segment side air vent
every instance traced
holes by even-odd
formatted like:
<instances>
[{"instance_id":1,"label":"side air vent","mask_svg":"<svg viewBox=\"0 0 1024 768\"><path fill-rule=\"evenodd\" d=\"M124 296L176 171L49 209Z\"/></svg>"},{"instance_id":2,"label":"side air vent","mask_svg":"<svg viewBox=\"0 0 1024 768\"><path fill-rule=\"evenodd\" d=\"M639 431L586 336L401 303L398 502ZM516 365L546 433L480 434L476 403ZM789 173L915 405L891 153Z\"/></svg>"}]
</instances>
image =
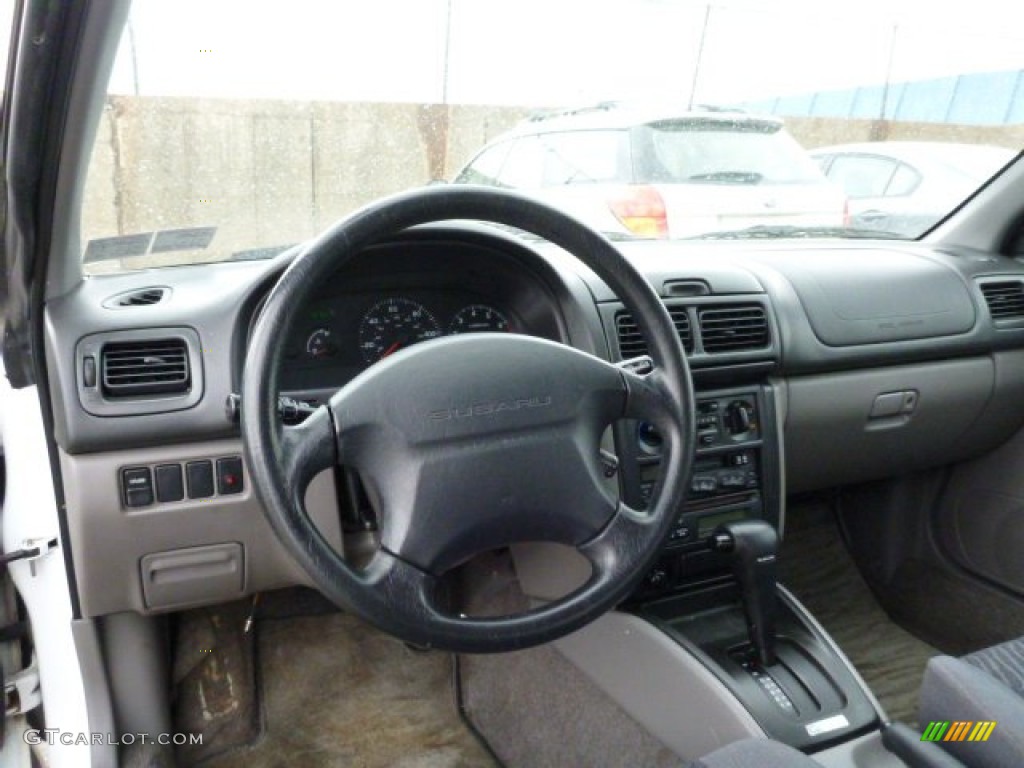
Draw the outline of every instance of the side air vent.
<instances>
[{"instance_id":1,"label":"side air vent","mask_svg":"<svg viewBox=\"0 0 1024 768\"><path fill-rule=\"evenodd\" d=\"M995 320L1024 317L1024 285L1021 281L983 282L980 287L989 309L991 316Z\"/></svg>"},{"instance_id":2,"label":"side air vent","mask_svg":"<svg viewBox=\"0 0 1024 768\"><path fill-rule=\"evenodd\" d=\"M767 347L770 342L770 333L766 312L761 306L746 306L712 307L699 309L698 318L705 353L712 354L761 349Z\"/></svg>"},{"instance_id":3,"label":"side air vent","mask_svg":"<svg viewBox=\"0 0 1024 768\"><path fill-rule=\"evenodd\" d=\"M101 352L101 379L104 396L112 399L145 397L151 395L180 395L189 392L191 379L188 348L185 340L177 338L135 341L113 342L104 345Z\"/></svg>"},{"instance_id":4,"label":"side air vent","mask_svg":"<svg viewBox=\"0 0 1024 768\"><path fill-rule=\"evenodd\" d=\"M151 287L119 294L106 300L102 306L112 309L151 306L164 300L169 294L169 289L165 287Z\"/></svg>"},{"instance_id":5,"label":"side air vent","mask_svg":"<svg viewBox=\"0 0 1024 768\"><path fill-rule=\"evenodd\" d=\"M630 312L620 311L615 318L619 348L622 359L627 359L647 354L648 348L637 324ZM684 349L688 353L693 352L693 340L689 317L685 307L668 307L669 313Z\"/></svg>"}]
</instances>

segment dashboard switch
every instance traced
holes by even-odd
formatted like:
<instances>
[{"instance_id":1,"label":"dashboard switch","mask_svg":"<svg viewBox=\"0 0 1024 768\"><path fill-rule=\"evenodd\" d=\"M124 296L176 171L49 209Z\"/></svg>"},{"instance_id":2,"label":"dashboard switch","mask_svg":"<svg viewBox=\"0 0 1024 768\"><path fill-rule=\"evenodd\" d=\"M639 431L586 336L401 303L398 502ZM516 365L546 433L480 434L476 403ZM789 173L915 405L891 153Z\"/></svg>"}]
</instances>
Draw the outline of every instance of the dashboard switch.
<instances>
[{"instance_id":1,"label":"dashboard switch","mask_svg":"<svg viewBox=\"0 0 1024 768\"><path fill-rule=\"evenodd\" d=\"M155 469L156 499L161 502L176 502L184 499L184 489L182 469L180 464L158 465Z\"/></svg>"},{"instance_id":2,"label":"dashboard switch","mask_svg":"<svg viewBox=\"0 0 1024 768\"><path fill-rule=\"evenodd\" d=\"M94 388L97 383L97 375L96 358L90 355L83 358L83 386L90 388Z\"/></svg>"},{"instance_id":3,"label":"dashboard switch","mask_svg":"<svg viewBox=\"0 0 1024 768\"><path fill-rule=\"evenodd\" d=\"M214 493L213 469L211 461L189 462L186 466L188 493L189 499L213 497Z\"/></svg>"},{"instance_id":4,"label":"dashboard switch","mask_svg":"<svg viewBox=\"0 0 1024 768\"><path fill-rule=\"evenodd\" d=\"M217 490L219 494L224 495L237 494L242 492L244 486L242 462L241 457L230 457L217 460Z\"/></svg>"},{"instance_id":5,"label":"dashboard switch","mask_svg":"<svg viewBox=\"0 0 1024 768\"><path fill-rule=\"evenodd\" d=\"M151 471L148 467L135 467L122 470L122 488L126 507L141 507L148 506L153 503L153 487Z\"/></svg>"}]
</instances>

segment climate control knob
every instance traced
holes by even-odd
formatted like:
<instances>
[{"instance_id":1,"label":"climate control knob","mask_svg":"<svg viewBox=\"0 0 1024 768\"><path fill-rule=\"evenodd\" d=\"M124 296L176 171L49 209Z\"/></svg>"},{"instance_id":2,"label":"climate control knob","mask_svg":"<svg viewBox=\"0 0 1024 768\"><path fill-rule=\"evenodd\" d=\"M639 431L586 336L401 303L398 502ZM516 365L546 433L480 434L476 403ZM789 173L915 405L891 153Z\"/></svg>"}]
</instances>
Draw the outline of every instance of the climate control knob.
<instances>
[{"instance_id":1,"label":"climate control knob","mask_svg":"<svg viewBox=\"0 0 1024 768\"><path fill-rule=\"evenodd\" d=\"M754 416L755 410L752 404L743 400L734 400L727 407L724 416L725 425L730 435L737 436L745 435L755 429Z\"/></svg>"}]
</instances>

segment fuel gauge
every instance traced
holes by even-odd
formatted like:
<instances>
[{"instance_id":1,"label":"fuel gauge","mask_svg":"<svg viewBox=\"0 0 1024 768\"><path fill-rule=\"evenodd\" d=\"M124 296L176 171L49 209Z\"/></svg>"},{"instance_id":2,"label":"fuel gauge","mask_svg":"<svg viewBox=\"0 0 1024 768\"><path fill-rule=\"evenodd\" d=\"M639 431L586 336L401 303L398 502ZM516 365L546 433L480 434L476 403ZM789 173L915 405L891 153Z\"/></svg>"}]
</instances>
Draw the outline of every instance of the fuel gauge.
<instances>
[{"instance_id":1,"label":"fuel gauge","mask_svg":"<svg viewBox=\"0 0 1024 768\"><path fill-rule=\"evenodd\" d=\"M459 334L481 332L507 332L509 328L509 323L506 317L497 310L489 306L477 304L465 307L456 314L450 325L449 334Z\"/></svg>"}]
</instances>

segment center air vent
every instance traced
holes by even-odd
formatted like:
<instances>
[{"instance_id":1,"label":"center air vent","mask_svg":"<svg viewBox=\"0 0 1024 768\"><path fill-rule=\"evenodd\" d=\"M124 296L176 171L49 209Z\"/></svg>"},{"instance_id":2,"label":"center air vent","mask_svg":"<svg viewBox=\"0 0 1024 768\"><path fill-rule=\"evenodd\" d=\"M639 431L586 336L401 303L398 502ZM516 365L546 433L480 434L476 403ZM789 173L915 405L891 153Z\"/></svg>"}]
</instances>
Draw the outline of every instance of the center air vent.
<instances>
[{"instance_id":1,"label":"center air vent","mask_svg":"<svg viewBox=\"0 0 1024 768\"><path fill-rule=\"evenodd\" d=\"M765 311L761 306L710 307L699 310L698 317L704 350L708 354L722 353L761 349L767 347L771 341L767 317Z\"/></svg>"},{"instance_id":2,"label":"center air vent","mask_svg":"<svg viewBox=\"0 0 1024 768\"><path fill-rule=\"evenodd\" d=\"M980 286L993 320L1024 317L1024 284L1020 281L984 282Z\"/></svg>"},{"instance_id":3,"label":"center air vent","mask_svg":"<svg viewBox=\"0 0 1024 768\"><path fill-rule=\"evenodd\" d=\"M648 347L632 315L626 311L617 312L615 319L619 348L622 359L627 359L647 354ZM685 307L669 307L668 311L684 349L688 353L693 352L693 341L689 317Z\"/></svg>"},{"instance_id":4,"label":"center air vent","mask_svg":"<svg viewBox=\"0 0 1024 768\"><path fill-rule=\"evenodd\" d=\"M190 372L188 348L185 340L180 338L170 338L138 341L111 342L104 345L101 352L102 389L105 396L112 399L125 398L135 398L152 395L186 394L190 388Z\"/></svg>"}]
</instances>

